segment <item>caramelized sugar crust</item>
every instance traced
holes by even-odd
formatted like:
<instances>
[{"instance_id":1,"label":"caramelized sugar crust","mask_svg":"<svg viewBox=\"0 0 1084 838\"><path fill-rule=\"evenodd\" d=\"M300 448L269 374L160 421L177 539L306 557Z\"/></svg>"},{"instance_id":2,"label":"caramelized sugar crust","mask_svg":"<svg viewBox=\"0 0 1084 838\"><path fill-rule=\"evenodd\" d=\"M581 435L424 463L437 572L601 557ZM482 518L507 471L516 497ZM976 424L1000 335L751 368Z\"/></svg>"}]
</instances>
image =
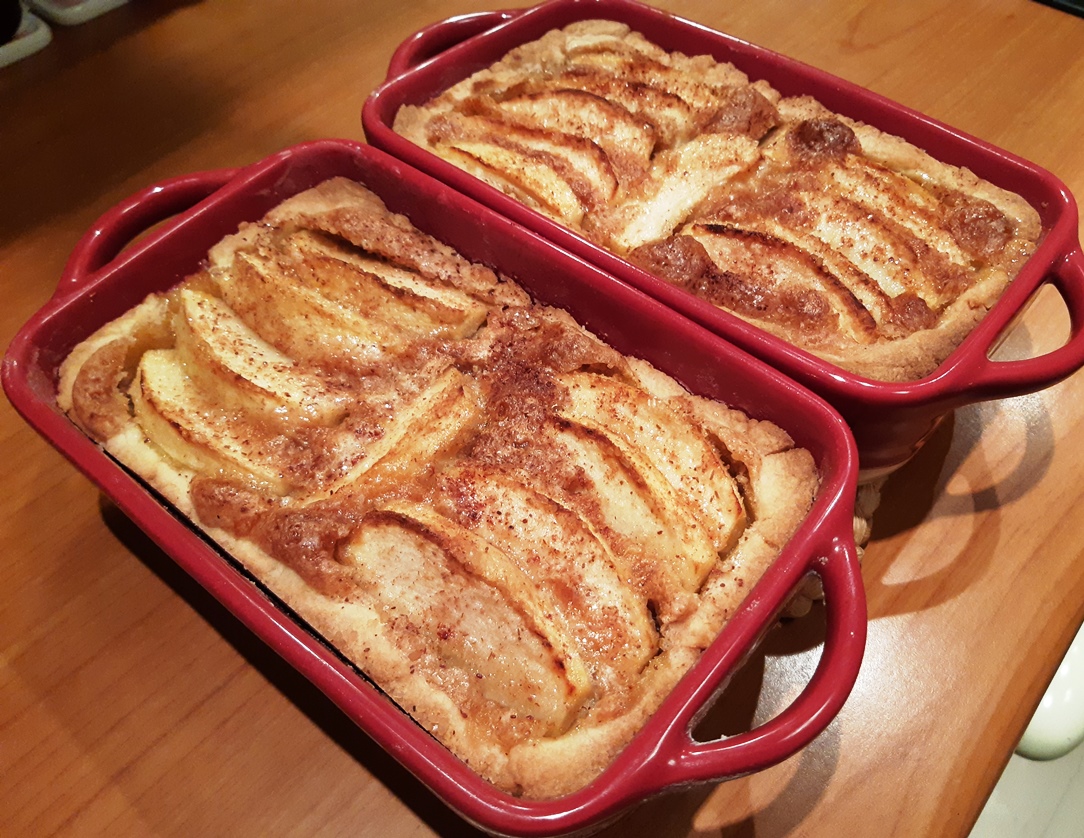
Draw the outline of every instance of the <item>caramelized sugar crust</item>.
<instances>
[{"instance_id":1,"label":"caramelized sugar crust","mask_svg":"<svg viewBox=\"0 0 1084 838\"><path fill-rule=\"evenodd\" d=\"M808 97L784 98L770 86L710 57L667 53L621 23L585 20L522 46L422 106L400 108L394 130L637 265L826 360L858 374L882 380L913 380L931 373L972 330L1035 248L1042 231L1037 213L1020 198L981 180L968 171L940 163L907 142L828 110Z\"/></svg>"},{"instance_id":2,"label":"caramelized sugar crust","mask_svg":"<svg viewBox=\"0 0 1084 838\"><path fill-rule=\"evenodd\" d=\"M485 778L520 795L549 798L581 787L605 767L710 642L804 517L819 481L811 458L776 427L691 395L650 366L615 352L560 311L534 304L520 287L416 230L360 185L338 178L295 197L212 248L206 268L165 294L155 295L75 348L62 368L58 400L76 423L192 519L365 673L419 723Z\"/></svg>"}]
</instances>

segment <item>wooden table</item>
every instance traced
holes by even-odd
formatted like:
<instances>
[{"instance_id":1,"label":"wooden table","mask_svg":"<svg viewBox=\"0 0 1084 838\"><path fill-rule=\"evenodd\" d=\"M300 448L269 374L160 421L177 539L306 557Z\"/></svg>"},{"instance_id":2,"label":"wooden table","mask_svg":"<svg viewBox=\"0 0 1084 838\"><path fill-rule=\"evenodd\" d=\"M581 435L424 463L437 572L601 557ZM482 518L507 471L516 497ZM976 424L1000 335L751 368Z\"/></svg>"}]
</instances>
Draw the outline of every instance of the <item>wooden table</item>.
<instances>
[{"instance_id":1,"label":"wooden table","mask_svg":"<svg viewBox=\"0 0 1084 838\"><path fill-rule=\"evenodd\" d=\"M3 565L0 574L0 835L395 835L460 834L468 829L179 571L4 403L0 428ZM888 481L863 565L871 617L867 658L852 696L838 719L804 752L757 776L649 801L611 835L966 835L1084 614L1084 538L1074 511L1084 497L1084 374L1043 393L959 410L916 458ZM48 49L0 72L0 335L4 342L46 301L77 238L103 210L142 186L183 172L242 164L299 141L326 136L360 137L359 109L400 40L437 18L494 7L488 0L261 2L140 0L84 26L58 31ZM1046 166L1084 196L1084 21L1025 0L914 0L910 3L666 0L669 9L857 82ZM720 713L746 724L780 706L798 691L816 663L823 622L816 612L775 632L726 697ZM1057 295L1043 294L1004 350L1022 355L1052 348L1068 330Z\"/></svg>"}]
</instances>

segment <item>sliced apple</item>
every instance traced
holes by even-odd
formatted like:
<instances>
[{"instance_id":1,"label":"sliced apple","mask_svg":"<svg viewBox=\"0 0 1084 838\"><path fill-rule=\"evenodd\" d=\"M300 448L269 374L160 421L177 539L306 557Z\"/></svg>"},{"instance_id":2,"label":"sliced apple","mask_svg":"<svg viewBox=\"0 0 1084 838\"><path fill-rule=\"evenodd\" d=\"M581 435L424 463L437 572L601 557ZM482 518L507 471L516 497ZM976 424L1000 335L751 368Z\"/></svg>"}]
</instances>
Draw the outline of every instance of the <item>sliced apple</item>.
<instances>
[{"instance_id":1,"label":"sliced apple","mask_svg":"<svg viewBox=\"0 0 1084 838\"><path fill-rule=\"evenodd\" d=\"M293 360L265 341L242 321L223 301L202 292L185 289L179 294L180 310L175 329L178 351L195 362L189 368L212 391L229 390L222 395L225 402L241 399L255 412L268 412L292 420L331 424L345 413L348 396L345 392L331 388L317 376L299 369Z\"/></svg>"},{"instance_id":2,"label":"sliced apple","mask_svg":"<svg viewBox=\"0 0 1084 838\"><path fill-rule=\"evenodd\" d=\"M561 89L511 98L500 102L499 109L524 125L556 131L591 140L604 150L619 174L630 180L647 169L656 140L655 131L648 121L634 116L624 109L598 96L585 91Z\"/></svg>"},{"instance_id":3,"label":"sliced apple","mask_svg":"<svg viewBox=\"0 0 1084 838\"><path fill-rule=\"evenodd\" d=\"M861 157L847 160L847 165L827 164L824 173L842 188L842 194L848 195L851 199L875 209L921 238L936 237L938 250L953 254L954 261L966 261L966 256L952 237L940 224L933 223L933 217L939 212L939 203L929 191L908 177L880 166Z\"/></svg>"},{"instance_id":4,"label":"sliced apple","mask_svg":"<svg viewBox=\"0 0 1084 838\"><path fill-rule=\"evenodd\" d=\"M854 209L849 218L838 218L831 224L831 208L826 206L821 214L828 223L818 235L832 246L843 251L853 263L876 280L879 286L892 296L908 290L915 292L933 306L943 305L955 298L955 291L925 279L921 268L922 262L915 259L916 240L945 257L949 263L970 270L971 257L945 228L939 217L939 208L931 194L906 177L869 163L846 166L831 166L826 174L841 187ZM901 267L908 282L900 283L898 277ZM817 196L817 204L827 204L821 196Z\"/></svg>"},{"instance_id":5,"label":"sliced apple","mask_svg":"<svg viewBox=\"0 0 1084 838\"><path fill-rule=\"evenodd\" d=\"M617 180L608 158L600 145L590 140L549 128L541 129L502 127L498 124L491 130L500 134L498 142L522 151L525 155L546 161L556 176L565 181L585 207L589 208L603 205L612 199L617 189Z\"/></svg>"},{"instance_id":6,"label":"sliced apple","mask_svg":"<svg viewBox=\"0 0 1084 838\"><path fill-rule=\"evenodd\" d=\"M440 660L434 668L447 666L465 672L467 687L508 709L543 722L549 734L556 735L567 729L591 691L588 673L570 640L553 617L553 606L500 550L424 505L398 501L369 515L343 552L343 559L359 573L381 605L383 617L419 646L418 664L424 671L429 654Z\"/></svg>"},{"instance_id":7,"label":"sliced apple","mask_svg":"<svg viewBox=\"0 0 1084 838\"><path fill-rule=\"evenodd\" d=\"M581 90L600 97L626 110L636 117L649 121L655 127L659 144L663 147L671 147L688 136L694 125L694 112L688 104L678 96L661 88L640 82L629 82L600 68L579 68L555 78L554 85L561 88Z\"/></svg>"},{"instance_id":8,"label":"sliced apple","mask_svg":"<svg viewBox=\"0 0 1084 838\"><path fill-rule=\"evenodd\" d=\"M146 351L141 358L130 392L136 420L149 440L181 466L200 472L251 475L279 493L284 493L288 488L267 447L267 438L247 424L230 421L231 406L211 402L192 380L182 355L172 348Z\"/></svg>"},{"instance_id":9,"label":"sliced apple","mask_svg":"<svg viewBox=\"0 0 1084 838\"><path fill-rule=\"evenodd\" d=\"M623 543L614 550L614 554L635 555L654 566L650 572L673 578L683 591L696 591L718 557L710 536L695 518L690 517L670 486L663 481L652 486L623 455L620 449L600 433L575 423L556 430L552 442L567 451L568 459L582 467L587 489L559 499L571 505L605 539L610 532L616 534Z\"/></svg>"},{"instance_id":10,"label":"sliced apple","mask_svg":"<svg viewBox=\"0 0 1084 838\"><path fill-rule=\"evenodd\" d=\"M411 335L461 338L473 334L484 321L488 307L457 288L439 285L414 272L387 261L369 256L356 249L337 245L326 237L307 231L299 231L290 237L289 245L296 259L304 265L304 275L309 285L326 297L354 311L365 312L369 317L386 322Z\"/></svg>"},{"instance_id":11,"label":"sliced apple","mask_svg":"<svg viewBox=\"0 0 1084 838\"><path fill-rule=\"evenodd\" d=\"M643 194L631 200L615 216L619 221L619 229L614 238L615 246L627 250L669 236L690 212L707 197L710 192L752 166L757 160L757 143L745 135L707 134L695 138L678 149L659 157L656 171L644 186Z\"/></svg>"},{"instance_id":12,"label":"sliced apple","mask_svg":"<svg viewBox=\"0 0 1084 838\"><path fill-rule=\"evenodd\" d=\"M480 409L476 384L456 368L448 368L418 395L396 409L381 435L365 443L363 449L349 452L358 445L352 433L344 431L342 462L353 462L335 479L330 481L306 499L310 502L321 500L368 479L386 481L398 474L406 474L410 469L424 467L424 457L451 443L464 425L472 421ZM377 463L383 464L376 472L369 473ZM359 487L359 491L371 491L370 487Z\"/></svg>"},{"instance_id":13,"label":"sliced apple","mask_svg":"<svg viewBox=\"0 0 1084 838\"><path fill-rule=\"evenodd\" d=\"M130 402L127 393L140 357L148 349L169 347L173 342L170 326L170 303L168 297L155 294L78 345L60 367L57 394L57 405L72 417L76 423L95 439L102 442L121 432L130 420Z\"/></svg>"},{"instance_id":14,"label":"sliced apple","mask_svg":"<svg viewBox=\"0 0 1084 838\"><path fill-rule=\"evenodd\" d=\"M814 295L829 306L833 315L838 318L839 329L856 340L869 342L878 324L869 311L883 311L888 299L875 285L841 254L807 232L789 230L773 218L741 219L738 224L692 223L681 232L697 240L720 271L730 271L782 297L784 292L791 292L791 299L800 299L805 292ZM772 312L760 312L751 305L738 313L753 320L771 316Z\"/></svg>"},{"instance_id":15,"label":"sliced apple","mask_svg":"<svg viewBox=\"0 0 1084 838\"><path fill-rule=\"evenodd\" d=\"M581 638L581 651L595 678L610 680L615 676L627 679L639 672L657 650L657 636L645 599L621 574L610 550L575 511L526 486L508 474L479 467L461 467L446 475L441 485L446 488L437 502L449 510L449 515L466 517L470 529L510 557L534 583L549 594L574 636Z\"/></svg>"},{"instance_id":16,"label":"sliced apple","mask_svg":"<svg viewBox=\"0 0 1084 838\"><path fill-rule=\"evenodd\" d=\"M613 166L603 148L591 139L544 124L538 127L523 124L518 120L510 120L502 113L492 115L456 114L445 117L442 143L465 152L472 148L477 158L480 152L485 163L500 173L507 181L538 193L543 197L557 195L553 185L539 189L534 181L552 179L563 182L577 201L558 205L578 218L584 209L601 206L611 200L617 188L617 180ZM524 166L532 168L542 166L541 170L534 172L531 185L524 181Z\"/></svg>"},{"instance_id":17,"label":"sliced apple","mask_svg":"<svg viewBox=\"0 0 1084 838\"><path fill-rule=\"evenodd\" d=\"M637 50L618 49L609 51L586 51L571 56L571 64L583 70L589 69L621 80L630 87L645 87L677 97L693 111L709 111L717 107L721 97L718 86L707 83L703 76L695 73L686 68L674 68Z\"/></svg>"},{"instance_id":18,"label":"sliced apple","mask_svg":"<svg viewBox=\"0 0 1084 838\"><path fill-rule=\"evenodd\" d=\"M498 186L507 186L507 191L524 196L529 203L571 224L577 224L583 216L584 208L575 192L567 181L557 175L551 164L523 151L506 148L482 141L461 140L440 148L454 162L466 165L486 180L496 177Z\"/></svg>"},{"instance_id":19,"label":"sliced apple","mask_svg":"<svg viewBox=\"0 0 1084 838\"><path fill-rule=\"evenodd\" d=\"M321 294L318 290L305 285L273 263L253 252L238 251L228 269L214 271L213 276L225 301L246 323L266 341L297 360L349 359L362 364L374 363L403 348L407 338L398 328L384 321L373 319Z\"/></svg>"},{"instance_id":20,"label":"sliced apple","mask_svg":"<svg viewBox=\"0 0 1084 838\"><path fill-rule=\"evenodd\" d=\"M397 435L397 442L363 475L367 493L373 493L415 480L423 472L436 472L446 460L454 456L469 438L472 431L481 421L485 405L479 385L471 378L453 371L450 375L447 388L442 381L424 408L421 404L408 432Z\"/></svg>"},{"instance_id":21,"label":"sliced apple","mask_svg":"<svg viewBox=\"0 0 1084 838\"><path fill-rule=\"evenodd\" d=\"M717 551L723 553L731 547L745 526L745 512L736 482L707 438L661 400L654 398L642 390L611 377L584 372L562 375L561 380L568 389L568 401L559 408L559 415L603 435L611 441L654 493L698 519L707 530Z\"/></svg>"}]
</instances>

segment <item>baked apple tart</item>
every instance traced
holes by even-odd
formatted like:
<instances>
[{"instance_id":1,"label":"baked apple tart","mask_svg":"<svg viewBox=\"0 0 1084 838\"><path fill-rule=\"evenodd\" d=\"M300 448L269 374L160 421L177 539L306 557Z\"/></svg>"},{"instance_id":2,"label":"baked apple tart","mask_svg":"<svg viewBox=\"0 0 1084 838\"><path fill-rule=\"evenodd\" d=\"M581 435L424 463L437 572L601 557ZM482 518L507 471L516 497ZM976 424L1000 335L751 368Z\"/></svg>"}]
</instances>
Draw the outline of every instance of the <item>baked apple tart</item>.
<instances>
[{"instance_id":1,"label":"baked apple tart","mask_svg":"<svg viewBox=\"0 0 1084 838\"><path fill-rule=\"evenodd\" d=\"M752 80L729 63L663 50L623 23L595 20L578 22L524 45L420 106L403 106L395 117L394 131L611 252L821 358L854 373L879 380L912 381L931 373L978 323L1035 248L1042 232L1038 214L1025 200L962 169L938 161L906 141L831 111L809 97L784 97L764 81Z\"/></svg>"},{"instance_id":2,"label":"baked apple tart","mask_svg":"<svg viewBox=\"0 0 1084 838\"><path fill-rule=\"evenodd\" d=\"M804 518L820 481L813 458L778 427L690 393L648 363L618 353L557 309L535 304L516 283L464 258L387 209L366 187L339 177L295 196L212 247L205 266L170 291L150 297L76 346L61 368L58 403L85 432L168 500L443 744L496 787L534 799L558 796L580 788L603 770L710 643Z\"/></svg>"}]
</instances>

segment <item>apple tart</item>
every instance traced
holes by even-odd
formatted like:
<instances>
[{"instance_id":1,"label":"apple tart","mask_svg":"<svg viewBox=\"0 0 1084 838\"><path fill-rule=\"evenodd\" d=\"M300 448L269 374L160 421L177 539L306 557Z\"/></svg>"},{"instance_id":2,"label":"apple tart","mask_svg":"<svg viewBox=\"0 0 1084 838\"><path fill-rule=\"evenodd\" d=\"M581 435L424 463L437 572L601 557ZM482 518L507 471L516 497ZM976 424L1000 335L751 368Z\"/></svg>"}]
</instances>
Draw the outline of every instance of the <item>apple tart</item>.
<instances>
[{"instance_id":1,"label":"apple tart","mask_svg":"<svg viewBox=\"0 0 1084 838\"><path fill-rule=\"evenodd\" d=\"M558 796L580 788L605 768L711 642L807 514L820 479L813 458L778 427L690 393L648 363L618 353L557 309L535 304L518 285L422 233L359 184L338 177L296 196L212 247L205 266L170 291L154 295L78 344L61 367L58 402L78 426L169 501L444 745L495 786L533 799Z\"/></svg>"},{"instance_id":2,"label":"apple tart","mask_svg":"<svg viewBox=\"0 0 1084 838\"><path fill-rule=\"evenodd\" d=\"M422 105L401 107L395 118L394 131L611 252L821 358L854 373L879 380L911 381L931 373L978 323L1035 248L1042 232L1039 216L1025 200L960 168L944 164L902 139L828 110L810 97L784 97L764 81L752 80L729 63L663 50L622 23L596 20L578 22L521 46Z\"/></svg>"}]
</instances>

